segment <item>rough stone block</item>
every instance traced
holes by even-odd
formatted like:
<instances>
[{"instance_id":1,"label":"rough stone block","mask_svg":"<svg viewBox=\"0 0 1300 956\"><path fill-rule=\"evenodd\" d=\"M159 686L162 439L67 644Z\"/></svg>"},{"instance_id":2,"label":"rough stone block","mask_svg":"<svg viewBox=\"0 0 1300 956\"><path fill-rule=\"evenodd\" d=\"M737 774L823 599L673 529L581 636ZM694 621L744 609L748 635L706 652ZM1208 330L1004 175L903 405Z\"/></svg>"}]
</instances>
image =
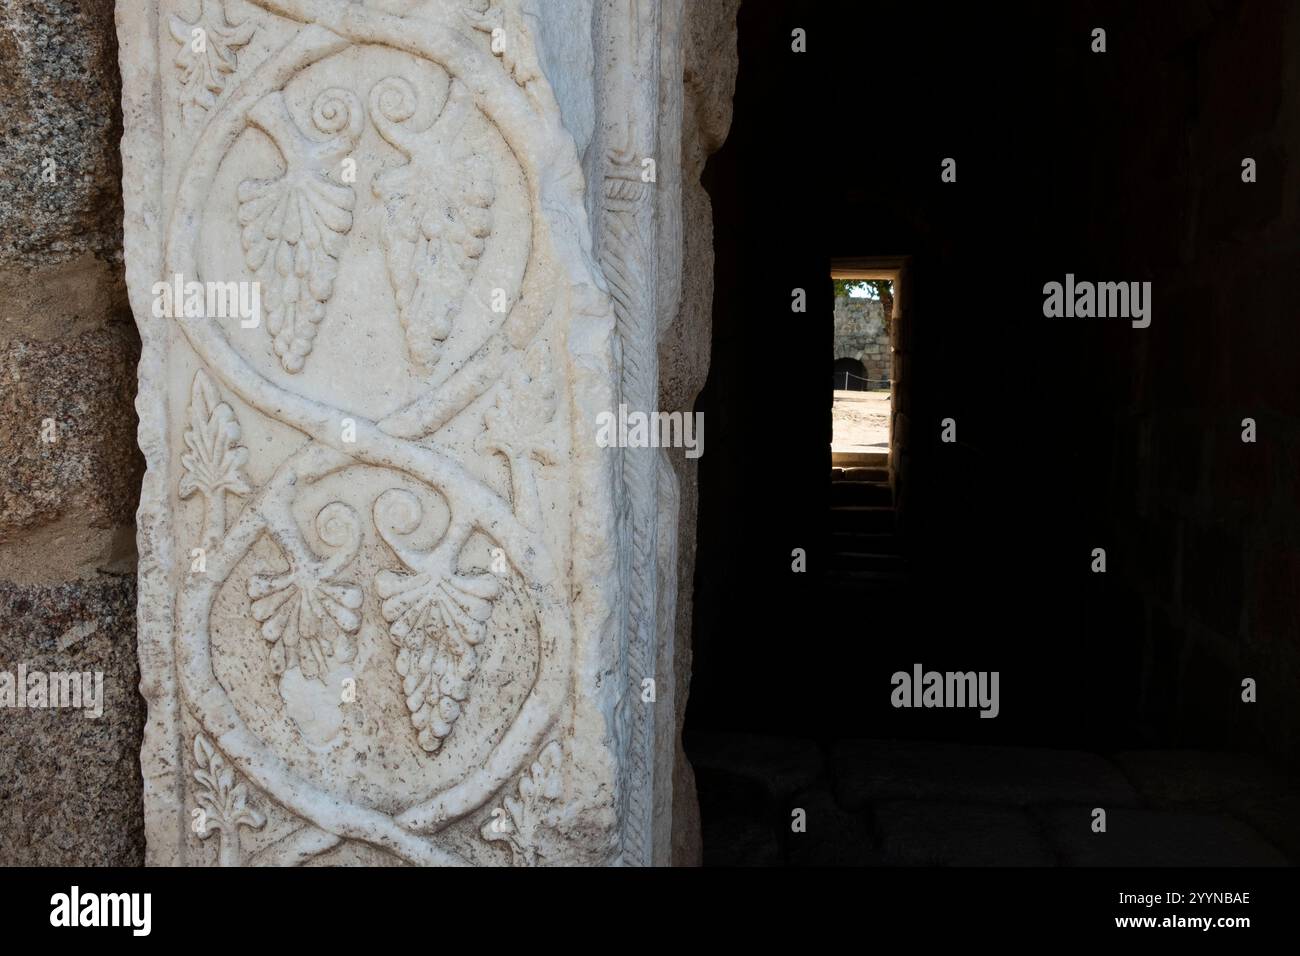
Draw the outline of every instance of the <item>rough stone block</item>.
<instances>
[{"instance_id":1,"label":"rough stone block","mask_svg":"<svg viewBox=\"0 0 1300 956\"><path fill-rule=\"evenodd\" d=\"M70 341L17 341L0 347L0 545L17 534L73 515L83 527L106 528L131 524L137 501L142 464L135 442L134 392L137 349L134 336L124 329L88 330Z\"/></svg>"},{"instance_id":2,"label":"rough stone block","mask_svg":"<svg viewBox=\"0 0 1300 956\"><path fill-rule=\"evenodd\" d=\"M134 576L99 575L55 585L19 585L0 582L0 671L15 676L20 663L28 674L53 672L102 674L102 717L88 717L86 708L3 709L0 713L0 865L53 866L140 865L145 857L139 743L145 715L135 651L136 590Z\"/></svg>"},{"instance_id":3,"label":"rough stone block","mask_svg":"<svg viewBox=\"0 0 1300 956\"><path fill-rule=\"evenodd\" d=\"M117 144L120 137L120 113L116 105L120 84L112 29L113 0L66 0L62 2L7 4L0 10L0 101L5 102L0 140L0 168L5 170L5 189L0 191L0 261L27 266L45 265L86 252L108 259L120 255L122 228L121 168Z\"/></svg>"}]
</instances>

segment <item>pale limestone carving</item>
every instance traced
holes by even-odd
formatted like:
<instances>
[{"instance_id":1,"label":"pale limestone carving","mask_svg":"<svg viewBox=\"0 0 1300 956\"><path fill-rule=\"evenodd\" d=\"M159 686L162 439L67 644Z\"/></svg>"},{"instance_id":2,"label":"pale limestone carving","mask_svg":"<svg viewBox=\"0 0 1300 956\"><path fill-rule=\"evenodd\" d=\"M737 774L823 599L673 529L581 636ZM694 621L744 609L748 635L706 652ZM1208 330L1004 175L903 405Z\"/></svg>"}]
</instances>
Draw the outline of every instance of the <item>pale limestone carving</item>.
<instances>
[{"instance_id":1,"label":"pale limestone carving","mask_svg":"<svg viewBox=\"0 0 1300 956\"><path fill-rule=\"evenodd\" d=\"M484 413L485 430L475 440L475 450L482 454L501 454L509 463L513 503L521 521L531 529L540 529L542 518L536 480L536 467L560 464L560 450L550 427L557 410L558 393L553 381L548 349L542 348L508 375L495 404Z\"/></svg>"},{"instance_id":2,"label":"pale limestone carving","mask_svg":"<svg viewBox=\"0 0 1300 956\"><path fill-rule=\"evenodd\" d=\"M604 151L601 262L611 290L622 354L621 400L634 410L652 412L658 401L659 279L655 255L659 225L653 202L658 143L656 70L661 8L657 3L631 2L624 17L612 18L604 65L609 99L625 108L608 114L602 144ZM660 488L662 449L630 449L624 452L622 472L628 527L628 636L617 666L622 694L615 713L615 730L625 757L620 766L620 813L623 823L623 853L628 862L649 863L654 853L653 780L656 760L654 714L647 692L652 688L657 702L659 647L659 596L662 591L658 536L666 489Z\"/></svg>"},{"instance_id":3,"label":"pale limestone carving","mask_svg":"<svg viewBox=\"0 0 1300 956\"><path fill-rule=\"evenodd\" d=\"M339 501L326 506L315 519L319 538L336 551L324 560L317 558L292 524L268 529L290 565L286 572L273 571L264 562L257 562L247 584L253 618L261 625L261 634L271 645L271 669L277 675L297 667L305 677L323 681L329 670L329 657L349 661L353 653L347 637L358 632L361 622L362 588L340 576L358 555L362 542L360 523L355 511Z\"/></svg>"},{"instance_id":4,"label":"pale limestone carving","mask_svg":"<svg viewBox=\"0 0 1300 956\"><path fill-rule=\"evenodd\" d=\"M491 207L494 196L491 167L464 131L474 112L472 99L461 82L454 80L439 118L427 130L417 133L404 126L416 111L418 94L406 80L393 76L376 85L371 92L371 112L378 132L408 160L405 164L375 176L374 191L384 202L388 213L382 231L383 246L412 360L430 367L438 360L441 345L450 335L491 230Z\"/></svg>"},{"instance_id":5,"label":"pale limestone carving","mask_svg":"<svg viewBox=\"0 0 1300 956\"><path fill-rule=\"evenodd\" d=\"M487 841L504 841L510 850L513 866L536 866L546 854L548 839L563 838L564 826L572 820L561 800L563 793L563 750L557 742L551 741L541 752L538 758L518 780L517 795L506 796L503 805L493 811L492 819L483 825L482 834Z\"/></svg>"},{"instance_id":6,"label":"pale limestone carving","mask_svg":"<svg viewBox=\"0 0 1300 956\"><path fill-rule=\"evenodd\" d=\"M375 503L375 526L411 573L380 570L374 581L393 643L399 648L395 662L407 706L422 749L435 752L450 733L469 694L469 684L478 669L477 645L483 640L496 600L503 587L494 573L461 573L456 568L473 529L467 521L449 529L435 550L423 554L403 545L400 539L420 526L421 505L414 495L401 489L389 489Z\"/></svg>"},{"instance_id":7,"label":"pale limestone carving","mask_svg":"<svg viewBox=\"0 0 1300 956\"><path fill-rule=\"evenodd\" d=\"M267 289L266 329L274 341L275 351L286 372L300 372L310 351L333 289L345 237L352 228L355 191L332 178L362 132L364 116L359 100L348 90L333 88L321 91L312 108L312 125L332 138L317 141L304 134L291 115L280 92L269 93L248 112L248 122L265 133L276 144L285 164L285 174L273 179L250 179L240 183L238 216L246 262Z\"/></svg>"},{"instance_id":8,"label":"pale limestone carving","mask_svg":"<svg viewBox=\"0 0 1300 956\"><path fill-rule=\"evenodd\" d=\"M243 863L240 847L240 829L244 827L255 830L264 826L266 817L248 805L247 786L242 782L236 783L234 774L222 756L201 733L194 738L193 755L195 760L194 779L198 785L194 793L199 810L193 817L196 834L205 841L214 833L219 834L218 847L218 864L222 866L237 866Z\"/></svg>"},{"instance_id":9,"label":"pale limestone carving","mask_svg":"<svg viewBox=\"0 0 1300 956\"><path fill-rule=\"evenodd\" d=\"M207 120L173 129L149 38L157 19L193 17L180 0L121 0L118 15L125 84L128 279L142 334L140 434L148 465L140 515L142 690L151 703L143 756L150 863L210 864L197 832L177 825L177 808L201 803L222 837L218 862L478 864L517 864L652 863L666 841L650 820L659 758L643 681L655 674L664 589L656 565L660 463L596 444L596 416L627 396L653 403L658 310L654 187L638 176L654 144L654 93L632 93L654 75L658 5L634 0L602 21L628 52L631 73L599 75L615 127L600 133L610 163L591 211L577 152L534 39L540 10L524 0L249 0L245 18L212 69L227 83L202 100ZM178 275L189 281L262 283L264 331L221 318L155 321L145 301L153 282ZM557 0L555 14L593 25L589 4ZM168 393L187 388L190 404L177 416ZM196 572L179 561L198 545L206 559ZM580 102L582 77L569 78L565 101ZM183 741L192 739L196 770L186 773ZM590 231L593 211L602 225L598 250Z\"/></svg>"},{"instance_id":10,"label":"pale limestone carving","mask_svg":"<svg viewBox=\"0 0 1300 956\"><path fill-rule=\"evenodd\" d=\"M200 538L205 542L210 542L225 531L225 494L247 495L252 492L243 473L248 456L248 449L238 444L241 434L238 422L229 405L220 401L215 387L201 370L194 375L189 410L189 427L184 436L186 452L181 455L182 474L177 492L183 500L200 493L204 501L204 527Z\"/></svg>"},{"instance_id":11,"label":"pale limestone carving","mask_svg":"<svg viewBox=\"0 0 1300 956\"><path fill-rule=\"evenodd\" d=\"M169 28L173 38L181 44L174 61L179 72L182 89L180 101L182 113L187 122L194 122L214 107L238 65L237 51L251 41L256 26L251 20L232 25L228 20L224 0L200 0L199 18L193 23L177 15L170 16Z\"/></svg>"},{"instance_id":12,"label":"pale limestone carving","mask_svg":"<svg viewBox=\"0 0 1300 956\"><path fill-rule=\"evenodd\" d=\"M524 19L525 3L521 0L492 0L484 11L478 12L470 8L465 11L466 18L476 30L494 36L495 42L491 48L494 54L500 56L508 72L521 87L526 87L542 75L531 33Z\"/></svg>"}]
</instances>

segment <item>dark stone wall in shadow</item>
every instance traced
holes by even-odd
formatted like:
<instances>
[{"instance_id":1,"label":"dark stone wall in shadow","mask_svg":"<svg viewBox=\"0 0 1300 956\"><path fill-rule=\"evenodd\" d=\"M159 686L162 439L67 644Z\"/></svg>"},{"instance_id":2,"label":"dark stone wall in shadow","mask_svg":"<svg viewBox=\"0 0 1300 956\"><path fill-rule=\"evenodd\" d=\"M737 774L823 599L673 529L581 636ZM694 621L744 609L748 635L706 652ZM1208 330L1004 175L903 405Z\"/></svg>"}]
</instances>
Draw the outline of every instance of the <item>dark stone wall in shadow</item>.
<instances>
[{"instance_id":1,"label":"dark stone wall in shadow","mask_svg":"<svg viewBox=\"0 0 1300 956\"><path fill-rule=\"evenodd\" d=\"M815 13L767 3L741 8L739 76L732 136L706 172L714 202L717 260L712 371L700 404L710 426L701 489L694 645L696 673L687 727L840 736L917 737L1104 749L1175 747L1261 751L1293 761L1300 750L1300 396L1295 329L1300 169L1291 155L1300 135L1300 10L1270 3L1039 4L1021 9L945 11L911 3L829 5ZM912 438L906 484L912 589L853 605L824 588L830 400L823 373L831 345L829 258L836 256L911 256ZM918 662L938 670L1000 670L1003 713L994 721L966 713L893 710L889 676ZM1151 327L1134 329L1126 319L1045 319L1043 285L1076 279L1152 283ZM815 58L790 53L790 29L805 27ZM996 377L969 357L992 352L1004 357ZM790 312L791 288L808 289L808 313ZM791 549L808 549L808 573L791 573ZM1259 681L1259 703L1242 703L1241 680ZM1090 52L1092 28L1107 29L1107 53ZM940 182L943 158L957 159L957 182ZM1242 183L1242 158L1257 160L1258 182ZM940 441L942 419L956 419L957 443ZM1106 549L1107 573L1092 574L1092 549ZM1245 417L1257 421L1257 442L1240 441Z\"/></svg>"}]
</instances>

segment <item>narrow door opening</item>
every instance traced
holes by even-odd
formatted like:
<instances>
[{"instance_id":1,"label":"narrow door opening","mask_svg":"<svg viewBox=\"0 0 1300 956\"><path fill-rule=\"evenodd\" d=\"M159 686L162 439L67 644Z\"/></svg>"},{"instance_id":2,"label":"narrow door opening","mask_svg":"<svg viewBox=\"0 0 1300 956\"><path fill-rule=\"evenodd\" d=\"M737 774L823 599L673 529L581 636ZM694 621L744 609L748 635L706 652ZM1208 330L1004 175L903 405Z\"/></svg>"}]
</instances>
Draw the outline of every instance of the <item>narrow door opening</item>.
<instances>
[{"instance_id":1,"label":"narrow door opening","mask_svg":"<svg viewBox=\"0 0 1300 956\"><path fill-rule=\"evenodd\" d=\"M901 393L906 347L904 309L906 257L833 259L831 270L833 289L832 435L831 446L832 482L868 482L886 487L885 504L898 504L900 456L906 435L905 398ZM882 496L879 486L869 492L874 501Z\"/></svg>"},{"instance_id":2,"label":"narrow door opening","mask_svg":"<svg viewBox=\"0 0 1300 956\"><path fill-rule=\"evenodd\" d=\"M865 279L833 278L834 294L833 430L832 451L846 463L850 457L868 456L883 466L888 455L891 414L892 353L889 330L893 299L893 282L889 279Z\"/></svg>"},{"instance_id":3,"label":"narrow door opening","mask_svg":"<svg viewBox=\"0 0 1300 956\"><path fill-rule=\"evenodd\" d=\"M902 260L836 260L832 263L833 303L833 354L830 514L831 542L829 580L855 602L865 595L875 595L872 606L883 610L887 595L891 608L907 582L907 565L901 540L895 463L898 444L898 362Z\"/></svg>"}]
</instances>

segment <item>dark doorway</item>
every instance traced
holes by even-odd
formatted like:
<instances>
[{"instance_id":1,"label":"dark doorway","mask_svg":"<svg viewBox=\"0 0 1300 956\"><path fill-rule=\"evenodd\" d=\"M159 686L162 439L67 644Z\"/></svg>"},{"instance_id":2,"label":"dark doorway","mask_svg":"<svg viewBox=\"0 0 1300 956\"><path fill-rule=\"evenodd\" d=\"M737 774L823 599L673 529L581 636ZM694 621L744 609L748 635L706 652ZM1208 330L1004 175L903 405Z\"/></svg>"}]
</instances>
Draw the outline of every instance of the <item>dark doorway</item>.
<instances>
[{"instance_id":1,"label":"dark doorway","mask_svg":"<svg viewBox=\"0 0 1300 956\"><path fill-rule=\"evenodd\" d=\"M846 356L834 359L833 367L832 386L833 390L865 390L868 382L866 367L860 358Z\"/></svg>"},{"instance_id":2,"label":"dark doorway","mask_svg":"<svg viewBox=\"0 0 1300 956\"><path fill-rule=\"evenodd\" d=\"M711 375L697 407L710 419L711 447L701 462L692 682L685 743L698 775L706 862L1078 863L1087 857L1051 808L1116 796L1172 814L1159 791L1131 781L1155 779L1162 751L1180 750L1179 773L1223 794L1226 778L1205 755L1224 750L1276 776L1295 766L1300 714L1294 679L1265 707L1242 707L1239 680L1252 671L1300 674L1300 652L1268 630L1268 556L1294 552L1295 516L1272 505L1294 474L1260 465L1238 438L1242 416L1261 408L1290 434L1300 414L1276 353L1290 296L1275 232L1278 193L1240 191L1239 159L1296 141L1295 116L1232 104L1277 103L1287 62L1273 40L1293 30L1283 5L1226 5L1194 22L1171 4L951 8L893 2L799 7L777 3L741 6L739 72L731 136L707 167L717 254ZM832 260L908 255L904 359L889 383L910 405L893 409L888 503L844 503L831 486L832 416L823 378L833 338ZM1145 334L1126 323L1046 320L1043 284L1069 275L1154 281L1162 312ZM994 718L976 708L899 706L893 677L918 672L999 674L1001 701ZM880 122L859 122L825 90L863 90L863 36L871 35L871 74L887 77ZM1300 847L1259 814L1260 843L1232 844L1219 861L1257 862ZM792 839L788 824L793 800L836 819L834 840ZM991 802L999 819L1033 823L1032 854L977 820ZM1110 841L1130 862L1164 863L1183 850ZM887 790L873 768L902 780L965 824ZM1103 60L1090 50L1090 29L1104 19L1113 45ZM1228 340L1241 293L1259 322ZM791 56L792 29L805 28L820 55ZM1209 267L1231 249L1232 295ZM948 833L931 856L911 850L930 833ZM859 550L864 542L907 556L904 575L884 552ZM793 289L806 291L806 312L790 309ZM1209 803L1205 827L1229 826ZM1096 548L1111 562L1096 571Z\"/></svg>"}]
</instances>

